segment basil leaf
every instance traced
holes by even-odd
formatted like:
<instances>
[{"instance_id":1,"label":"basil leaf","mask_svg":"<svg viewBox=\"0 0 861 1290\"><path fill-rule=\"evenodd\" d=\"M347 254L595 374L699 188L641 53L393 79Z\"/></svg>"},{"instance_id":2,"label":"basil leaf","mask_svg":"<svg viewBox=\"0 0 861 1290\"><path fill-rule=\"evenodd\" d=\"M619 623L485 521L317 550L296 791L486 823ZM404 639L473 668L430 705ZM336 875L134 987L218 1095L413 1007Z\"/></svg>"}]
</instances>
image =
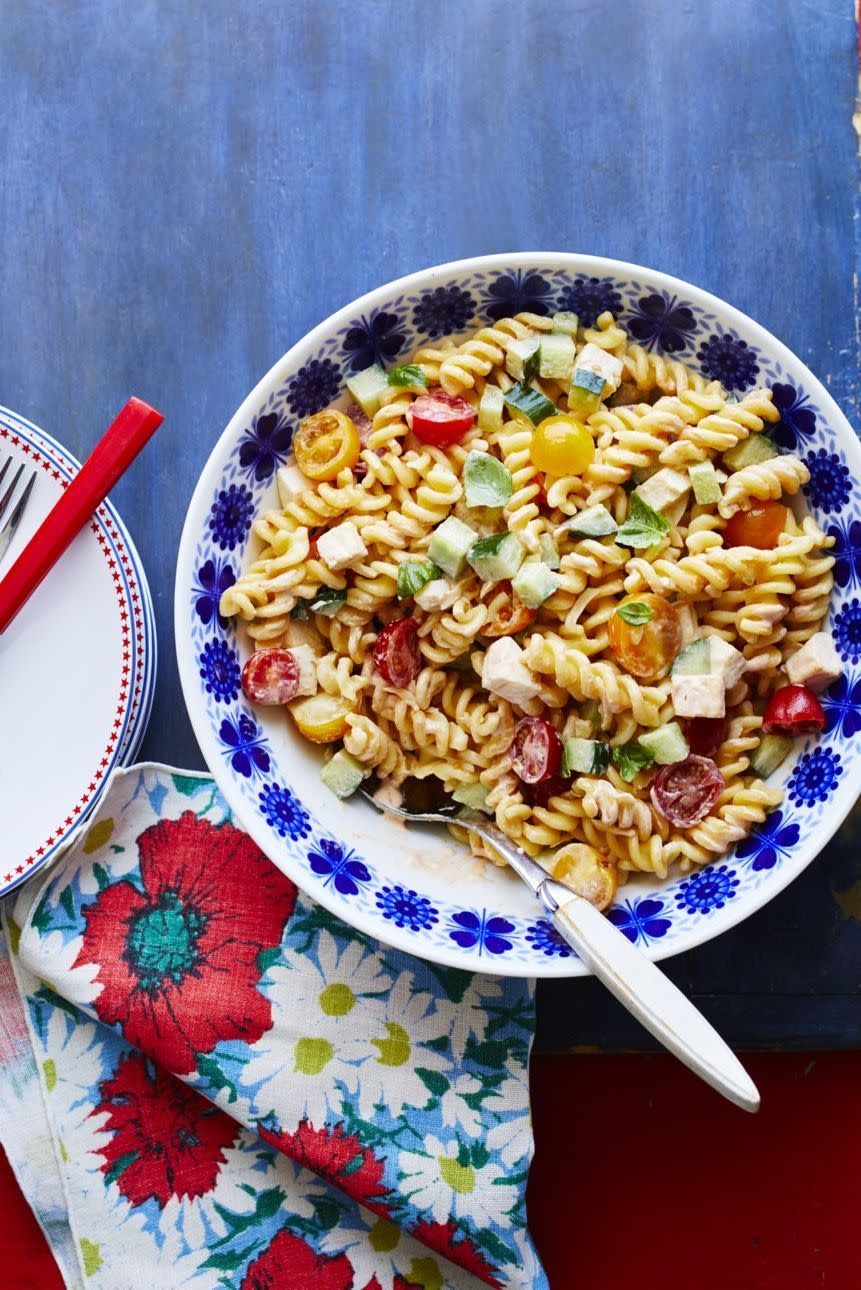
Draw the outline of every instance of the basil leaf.
<instances>
[{"instance_id":1,"label":"basil leaf","mask_svg":"<svg viewBox=\"0 0 861 1290\"><path fill-rule=\"evenodd\" d=\"M290 613L291 619L303 621L308 619L309 615L309 601L304 599L298 599Z\"/></svg>"},{"instance_id":2,"label":"basil leaf","mask_svg":"<svg viewBox=\"0 0 861 1290\"><path fill-rule=\"evenodd\" d=\"M310 608L313 612L322 614L327 617L334 617L347 598L347 589L338 590L322 586L310 603Z\"/></svg>"},{"instance_id":3,"label":"basil leaf","mask_svg":"<svg viewBox=\"0 0 861 1290\"><path fill-rule=\"evenodd\" d=\"M432 561L409 561L399 564L397 574L397 597L401 599L414 595L428 583L442 576L442 570Z\"/></svg>"},{"instance_id":4,"label":"basil leaf","mask_svg":"<svg viewBox=\"0 0 861 1290\"><path fill-rule=\"evenodd\" d=\"M630 601L620 605L615 611L622 620L631 626L640 626L646 624L654 618L654 610L644 602L636 601Z\"/></svg>"},{"instance_id":5,"label":"basil leaf","mask_svg":"<svg viewBox=\"0 0 861 1290\"><path fill-rule=\"evenodd\" d=\"M510 499L513 489L512 476L506 467L496 458L486 452L470 451L463 468L463 480L467 507L501 507Z\"/></svg>"},{"instance_id":6,"label":"basil leaf","mask_svg":"<svg viewBox=\"0 0 861 1290\"><path fill-rule=\"evenodd\" d=\"M427 389L427 380L421 366L414 364L396 365L389 373L387 378L389 386L408 387L420 386Z\"/></svg>"},{"instance_id":7,"label":"basil leaf","mask_svg":"<svg viewBox=\"0 0 861 1290\"><path fill-rule=\"evenodd\" d=\"M615 541L634 548L647 548L656 544L669 530L669 521L640 498L636 492L631 497L631 505L628 517L619 529Z\"/></svg>"},{"instance_id":8,"label":"basil leaf","mask_svg":"<svg viewBox=\"0 0 861 1290\"><path fill-rule=\"evenodd\" d=\"M619 769L622 778L627 782L632 782L640 770L649 768L654 763L654 754L639 744L637 740L632 740L626 744L612 749L612 761Z\"/></svg>"}]
</instances>

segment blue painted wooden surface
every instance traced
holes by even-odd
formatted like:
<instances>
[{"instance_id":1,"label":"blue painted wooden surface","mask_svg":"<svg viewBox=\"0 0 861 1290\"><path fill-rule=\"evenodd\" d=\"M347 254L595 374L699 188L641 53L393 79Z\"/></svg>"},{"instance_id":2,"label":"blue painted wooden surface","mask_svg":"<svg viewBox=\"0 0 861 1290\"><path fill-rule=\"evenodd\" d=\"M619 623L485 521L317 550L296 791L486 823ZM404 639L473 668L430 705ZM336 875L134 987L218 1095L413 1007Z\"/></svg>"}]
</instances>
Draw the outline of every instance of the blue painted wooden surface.
<instances>
[{"instance_id":1,"label":"blue painted wooden surface","mask_svg":"<svg viewBox=\"0 0 861 1290\"><path fill-rule=\"evenodd\" d=\"M158 693L144 754L191 766L202 764L181 701L173 655L171 602L175 552L187 501L213 441L248 390L286 348L332 310L379 283L433 262L506 249L563 249L602 253L659 267L720 294L769 327L812 366L857 424L859 391L853 296L856 141L851 124L856 88L856 32L850 0L821 5L779 0L621 0L613 6L581 0L418 4L411 0L141 0L134 5L76 0L7 0L0 10L0 398L84 454L130 392L149 399L166 414L166 425L114 494L144 557L156 604L162 654ZM671 965L732 1039L751 1046L861 1045L861 867L846 833L795 886L742 928ZM638 1046L643 1035L589 982L543 989L539 1041L544 1046Z\"/></svg>"}]
</instances>

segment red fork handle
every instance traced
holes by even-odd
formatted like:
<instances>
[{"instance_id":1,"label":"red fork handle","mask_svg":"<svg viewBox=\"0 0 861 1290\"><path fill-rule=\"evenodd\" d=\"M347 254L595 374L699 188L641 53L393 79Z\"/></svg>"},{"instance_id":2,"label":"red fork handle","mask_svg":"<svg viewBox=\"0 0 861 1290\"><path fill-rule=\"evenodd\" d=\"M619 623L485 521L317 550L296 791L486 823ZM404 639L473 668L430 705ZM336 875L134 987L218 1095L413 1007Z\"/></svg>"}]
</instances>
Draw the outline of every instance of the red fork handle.
<instances>
[{"instance_id":1,"label":"red fork handle","mask_svg":"<svg viewBox=\"0 0 861 1290\"><path fill-rule=\"evenodd\" d=\"M145 445L164 419L160 413L139 399L131 398L108 429L9 571L0 583L0 634L4 631L89 520L93 513Z\"/></svg>"}]
</instances>

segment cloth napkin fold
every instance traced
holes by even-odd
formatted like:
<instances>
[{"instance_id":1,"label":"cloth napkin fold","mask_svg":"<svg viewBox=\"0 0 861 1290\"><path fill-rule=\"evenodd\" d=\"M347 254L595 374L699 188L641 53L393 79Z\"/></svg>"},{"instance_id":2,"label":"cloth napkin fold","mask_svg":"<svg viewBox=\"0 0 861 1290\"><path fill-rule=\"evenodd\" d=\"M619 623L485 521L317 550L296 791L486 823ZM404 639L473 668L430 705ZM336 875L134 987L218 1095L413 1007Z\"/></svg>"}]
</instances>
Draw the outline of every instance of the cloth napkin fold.
<instances>
[{"instance_id":1,"label":"cloth napkin fold","mask_svg":"<svg viewBox=\"0 0 861 1290\"><path fill-rule=\"evenodd\" d=\"M69 1284L108 1290L225 1286L249 1290L435 1290L481 1286L546 1290L547 1283L526 1230L524 1191L532 1149L527 1074L533 1022L532 983L479 976L431 965L363 937L302 896L238 827L210 778L151 765L116 773L89 828L41 883L30 884L3 917L7 944L0 958L0 1137Z\"/></svg>"}]
</instances>

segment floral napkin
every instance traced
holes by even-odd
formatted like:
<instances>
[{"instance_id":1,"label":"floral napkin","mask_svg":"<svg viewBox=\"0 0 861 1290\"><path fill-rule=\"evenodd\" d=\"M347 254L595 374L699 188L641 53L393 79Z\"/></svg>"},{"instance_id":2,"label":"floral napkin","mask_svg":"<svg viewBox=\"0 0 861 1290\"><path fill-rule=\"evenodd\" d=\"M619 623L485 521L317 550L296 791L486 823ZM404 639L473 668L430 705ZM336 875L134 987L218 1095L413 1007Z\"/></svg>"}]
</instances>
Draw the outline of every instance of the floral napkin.
<instances>
[{"instance_id":1,"label":"floral napkin","mask_svg":"<svg viewBox=\"0 0 861 1290\"><path fill-rule=\"evenodd\" d=\"M107 1290L224 1286L252 1290L436 1290L484 1286L546 1290L547 1283L526 1231L524 1191L532 1149L527 1074L533 1020L532 985L435 967L361 936L303 897L238 827L210 778L145 765L117 774L86 832L42 882L29 885L5 916L6 944L0 957L0 1137L69 1284Z\"/></svg>"}]
</instances>

